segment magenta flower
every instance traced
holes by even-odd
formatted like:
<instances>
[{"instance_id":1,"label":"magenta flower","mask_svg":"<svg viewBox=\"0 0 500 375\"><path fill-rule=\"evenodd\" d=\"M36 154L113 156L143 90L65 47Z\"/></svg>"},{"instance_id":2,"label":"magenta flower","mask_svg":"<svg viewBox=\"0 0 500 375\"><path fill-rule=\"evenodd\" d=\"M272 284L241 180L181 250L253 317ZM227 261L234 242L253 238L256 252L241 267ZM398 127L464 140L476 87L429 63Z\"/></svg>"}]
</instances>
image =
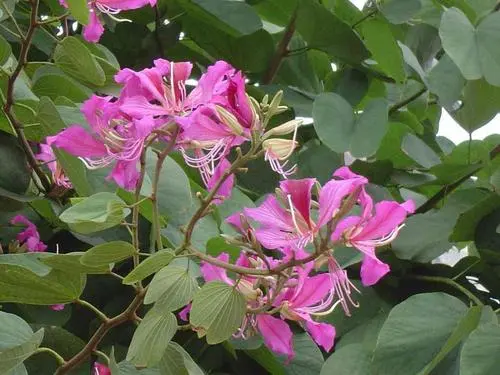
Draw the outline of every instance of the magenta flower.
<instances>
[{"instance_id":1,"label":"magenta flower","mask_svg":"<svg viewBox=\"0 0 500 375\"><path fill-rule=\"evenodd\" d=\"M54 136L46 138L48 144L59 148L79 157L89 169L102 168L114 163L114 167L110 174L109 178L114 179L117 184L125 189L130 190L135 188L139 175L137 164L143 149L145 141L153 130L157 128L158 122L150 116L137 120L132 120L120 112L117 104L112 102L110 97L100 97L95 95L83 104L82 111L91 127L93 133L89 133L85 128L78 125L73 125Z\"/></svg>"},{"instance_id":2,"label":"magenta flower","mask_svg":"<svg viewBox=\"0 0 500 375\"><path fill-rule=\"evenodd\" d=\"M56 305L51 305L50 308L54 311L60 311L64 310L65 306L64 304L54 304Z\"/></svg>"},{"instance_id":3,"label":"magenta flower","mask_svg":"<svg viewBox=\"0 0 500 375\"><path fill-rule=\"evenodd\" d=\"M24 245L29 252L43 252L47 249L47 245L40 240L40 236L37 229L35 224L28 220L25 216L21 215L17 215L11 219L10 223L14 225L22 224L26 226L26 229L17 234L16 239L23 245Z\"/></svg>"},{"instance_id":4,"label":"magenta flower","mask_svg":"<svg viewBox=\"0 0 500 375\"><path fill-rule=\"evenodd\" d=\"M114 20L118 22L129 21L124 19L119 19L115 17L119 13L124 10L130 10L142 8L148 4L152 6L156 5L156 0L92 0L87 3L89 7L89 23L83 27L83 35L85 40L92 43L97 43L104 32L104 28L98 14L102 13L106 14ZM61 5L67 8L67 0L59 0Z\"/></svg>"},{"instance_id":5,"label":"magenta flower","mask_svg":"<svg viewBox=\"0 0 500 375\"><path fill-rule=\"evenodd\" d=\"M98 362L95 362L93 368L93 374L91 375L111 375L111 370L105 365Z\"/></svg>"},{"instance_id":6,"label":"magenta flower","mask_svg":"<svg viewBox=\"0 0 500 375\"><path fill-rule=\"evenodd\" d=\"M260 314L256 316L256 326L262 337L266 346L274 352L278 354L286 355L290 361L295 355L293 348L293 334L288 324L281 319L265 314Z\"/></svg>"},{"instance_id":7,"label":"magenta flower","mask_svg":"<svg viewBox=\"0 0 500 375\"><path fill-rule=\"evenodd\" d=\"M44 162L52 173L52 178L55 184L63 187L67 189L71 189L72 185L69 179L65 174L61 166L58 162L51 147L49 145L41 143L40 146L40 150L41 152L36 155L37 160Z\"/></svg>"}]
</instances>

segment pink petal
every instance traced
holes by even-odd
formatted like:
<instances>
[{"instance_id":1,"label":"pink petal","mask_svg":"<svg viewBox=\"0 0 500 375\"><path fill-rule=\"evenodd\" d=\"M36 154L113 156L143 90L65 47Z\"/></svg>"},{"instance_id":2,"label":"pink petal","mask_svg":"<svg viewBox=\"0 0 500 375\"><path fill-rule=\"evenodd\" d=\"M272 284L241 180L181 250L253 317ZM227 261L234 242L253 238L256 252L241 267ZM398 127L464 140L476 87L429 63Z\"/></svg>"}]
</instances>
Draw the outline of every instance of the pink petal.
<instances>
[{"instance_id":1,"label":"pink petal","mask_svg":"<svg viewBox=\"0 0 500 375\"><path fill-rule=\"evenodd\" d=\"M334 177L338 177L344 179L355 179L360 178L366 180L366 184L368 182L366 178L351 171L347 166L343 166L336 170L333 174Z\"/></svg>"},{"instance_id":2,"label":"pink petal","mask_svg":"<svg viewBox=\"0 0 500 375\"><path fill-rule=\"evenodd\" d=\"M143 96L124 97L123 104L120 105L120 108L123 112L132 117L141 118L145 116L152 116L169 115L170 111L159 105L152 104Z\"/></svg>"},{"instance_id":3,"label":"pink petal","mask_svg":"<svg viewBox=\"0 0 500 375\"><path fill-rule=\"evenodd\" d=\"M205 281L208 282L216 280L222 281L230 285L234 285L234 281L228 277L225 269L220 267L215 266L209 263L201 262L200 271ZM228 263L229 261L229 254L223 252L216 258L222 261Z\"/></svg>"},{"instance_id":4,"label":"pink petal","mask_svg":"<svg viewBox=\"0 0 500 375\"><path fill-rule=\"evenodd\" d=\"M235 137L235 134L222 123L219 118L214 109L207 107L200 107L186 117L186 116L179 118L179 122L183 128L183 138L188 140L205 141L217 141L222 139Z\"/></svg>"},{"instance_id":5,"label":"pink petal","mask_svg":"<svg viewBox=\"0 0 500 375\"><path fill-rule=\"evenodd\" d=\"M106 366L95 361L93 369L93 374L91 375L111 375L111 370Z\"/></svg>"},{"instance_id":6,"label":"pink petal","mask_svg":"<svg viewBox=\"0 0 500 375\"><path fill-rule=\"evenodd\" d=\"M83 27L83 35L85 40L92 43L97 43L101 37L104 32L104 28L99 19L94 9L90 9L89 20L89 24Z\"/></svg>"},{"instance_id":7,"label":"pink petal","mask_svg":"<svg viewBox=\"0 0 500 375\"><path fill-rule=\"evenodd\" d=\"M325 273L314 276L301 279L297 285L295 294L290 302L293 308L307 307L316 305L326 297L332 288L329 274Z\"/></svg>"},{"instance_id":8,"label":"pink petal","mask_svg":"<svg viewBox=\"0 0 500 375\"><path fill-rule=\"evenodd\" d=\"M341 239L344 232L348 229L350 229L358 225L361 220L361 217L357 216L350 216L343 219L336 225L336 226L331 236L331 240L333 241L337 241Z\"/></svg>"},{"instance_id":9,"label":"pink petal","mask_svg":"<svg viewBox=\"0 0 500 375\"><path fill-rule=\"evenodd\" d=\"M286 195L290 195L291 200L294 206L300 213L309 226L310 220L311 190L315 183L316 183L316 179L308 178L309 179L293 180L285 180L280 183L280 188Z\"/></svg>"},{"instance_id":10,"label":"pink petal","mask_svg":"<svg viewBox=\"0 0 500 375\"><path fill-rule=\"evenodd\" d=\"M325 323L320 323L312 321L306 321L306 329L317 344L322 347L328 352L333 348L336 332L335 327L329 324Z\"/></svg>"},{"instance_id":11,"label":"pink petal","mask_svg":"<svg viewBox=\"0 0 500 375\"><path fill-rule=\"evenodd\" d=\"M407 211L399 203L391 201L385 201L375 204L375 215L367 222L362 231L353 238L354 241L360 241L380 238L389 234L401 224L403 223L407 215Z\"/></svg>"},{"instance_id":12,"label":"pink petal","mask_svg":"<svg viewBox=\"0 0 500 375\"><path fill-rule=\"evenodd\" d=\"M107 178L112 178L118 185L126 190L130 191L135 189L139 176L139 172L137 169L137 159L132 161L118 161L115 165L110 174Z\"/></svg>"},{"instance_id":13,"label":"pink petal","mask_svg":"<svg viewBox=\"0 0 500 375\"><path fill-rule=\"evenodd\" d=\"M263 226L267 226L282 229L289 232L295 231L291 216L285 209L283 209L277 199L269 194L262 204L256 208L245 208L244 211L245 215L258 222Z\"/></svg>"},{"instance_id":14,"label":"pink petal","mask_svg":"<svg viewBox=\"0 0 500 375\"><path fill-rule=\"evenodd\" d=\"M215 185L219 182L223 175L225 171L231 167L231 164L226 158L219 162L219 163L215 169L214 173L208 182L207 189L211 192L215 187ZM231 174L221 185L217 191L218 198L214 199L214 204L222 204L223 200L231 196L232 189L234 185L234 174Z\"/></svg>"},{"instance_id":15,"label":"pink petal","mask_svg":"<svg viewBox=\"0 0 500 375\"><path fill-rule=\"evenodd\" d=\"M180 318L182 320L186 322L190 321L189 320L188 315L190 313L192 304L190 303L184 307L178 314L178 315Z\"/></svg>"},{"instance_id":16,"label":"pink petal","mask_svg":"<svg viewBox=\"0 0 500 375\"><path fill-rule=\"evenodd\" d=\"M138 9L143 7L149 4L152 6L157 2L155 0L152 5L150 0L98 0L97 2L99 3L115 9L123 10Z\"/></svg>"},{"instance_id":17,"label":"pink petal","mask_svg":"<svg viewBox=\"0 0 500 375\"><path fill-rule=\"evenodd\" d=\"M368 255L365 255L362 262L361 269L361 281L364 286L371 286L375 284L384 276L390 271L389 265L385 264L375 257L372 257Z\"/></svg>"},{"instance_id":18,"label":"pink petal","mask_svg":"<svg viewBox=\"0 0 500 375\"><path fill-rule=\"evenodd\" d=\"M74 125L53 136L47 137L47 142L50 146L54 146L64 150L73 155L81 157L101 157L107 155L107 151L103 143L92 136L82 127Z\"/></svg>"},{"instance_id":19,"label":"pink petal","mask_svg":"<svg viewBox=\"0 0 500 375\"><path fill-rule=\"evenodd\" d=\"M291 246L295 248L296 244L299 239L298 236L294 236L279 229L273 228L260 228L255 230L255 235L257 240L265 247L269 249L278 249Z\"/></svg>"},{"instance_id":20,"label":"pink petal","mask_svg":"<svg viewBox=\"0 0 500 375\"><path fill-rule=\"evenodd\" d=\"M50 308L54 311L60 311L64 310L65 306L64 304L54 304L56 305L51 305Z\"/></svg>"},{"instance_id":21,"label":"pink petal","mask_svg":"<svg viewBox=\"0 0 500 375\"><path fill-rule=\"evenodd\" d=\"M287 356L290 361L295 355L292 341L293 335L288 324L280 319L264 314L260 314L256 316L257 326L263 338L265 345L274 352L278 354L282 354Z\"/></svg>"}]
</instances>

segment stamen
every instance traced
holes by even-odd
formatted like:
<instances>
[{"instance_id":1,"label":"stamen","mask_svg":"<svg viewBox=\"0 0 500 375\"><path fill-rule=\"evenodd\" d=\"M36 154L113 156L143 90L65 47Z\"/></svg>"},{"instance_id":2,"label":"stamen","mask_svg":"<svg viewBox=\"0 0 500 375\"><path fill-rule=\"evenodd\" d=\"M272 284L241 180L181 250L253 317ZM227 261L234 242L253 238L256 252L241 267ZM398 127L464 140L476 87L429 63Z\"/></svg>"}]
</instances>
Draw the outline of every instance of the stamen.
<instances>
[{"instance_id":1,"label":"stamen","mask_svg":"<svg viewBox=\"0 0 500 375\"><path fill-rule=\"evenodd\" d=\"M300 229L296 219L295 212L292 200L291 199L291 195L289 194L288 193L287 198L289 205L292 218L292 221L297 232L301 235L303 235L302 231Z\"/></svg>"}]
</instances>

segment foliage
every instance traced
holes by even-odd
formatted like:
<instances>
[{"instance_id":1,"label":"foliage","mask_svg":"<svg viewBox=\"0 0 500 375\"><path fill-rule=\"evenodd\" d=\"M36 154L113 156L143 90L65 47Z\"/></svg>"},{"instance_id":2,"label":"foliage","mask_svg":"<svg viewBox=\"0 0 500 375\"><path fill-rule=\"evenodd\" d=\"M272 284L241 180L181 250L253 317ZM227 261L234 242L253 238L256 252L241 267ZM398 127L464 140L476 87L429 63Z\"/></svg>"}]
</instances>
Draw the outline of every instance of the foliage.
<instances>
[{"instance_id":1,"label":"foliage","mask_svg":"<svg viewBox=\"0 0 500 375\"><path fill-rule=\"evenodd\" d=\"M268 374L435 374L490 375L499 365L500 257L499 134L473 141L472 134L500 113L500 6L497 0L370 0L361 12L347 0L151 0L109 1L5 0L0 2L0 239L0 374L32 374L195 375L207 373ZM445 110L471 135L470 140L457 145L436 133ZM457 262L439 263L451 248L466 249L467 255Z\"/></svg>"}]
</instances>

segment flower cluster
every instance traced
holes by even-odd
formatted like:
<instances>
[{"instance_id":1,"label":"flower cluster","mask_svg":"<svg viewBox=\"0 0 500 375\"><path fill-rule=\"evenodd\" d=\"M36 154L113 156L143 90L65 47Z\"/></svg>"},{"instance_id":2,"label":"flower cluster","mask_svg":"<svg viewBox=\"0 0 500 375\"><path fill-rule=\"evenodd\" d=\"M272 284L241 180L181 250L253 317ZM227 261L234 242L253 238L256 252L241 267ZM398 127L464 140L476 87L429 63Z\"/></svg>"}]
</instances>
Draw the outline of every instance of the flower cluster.
<instances>
[{"instance_id":1,"label":"flower cluster","mask_svg":"<svg viewBox=\"0 0 500 375\"><path fill-rule=\"evenodd\" d=\"M334 346L335 328L327 323L318 322L313 318L331 313L339 304L349 316L351 306L358 306L350 292L357 289L349 280L346 271L341 268L335 258L335 248L341 246L353 247L362 252L361 279L364 286L375 285L389 270L389 266L377 258L375 249L391 242L397 235L407 215L415 210L413 202L408 201L401 204L391 201L383 201L375 204L365 189L367 179L352 172L345 166L334 172L332 180L321 187L315 179L289 180L282 181L275 195L269 195L259 207L246 209L226 219L241 235L231 240L247 245L235 264L251 269L268 270L270 276L244 274L236 282L227 276L225 269L202 261L201 272L206 282L219 280L236 287L247 299L247 316L235 337L245 338L257 332L261 334L266 345L275 352L293 358L292 332L285 320L297 322L307 330L318 345L329 351ZM217 260L227 263L229 258L228 254L222 253ZM274 252L275 256L266 255Z\"/></svg>"},{"instance_id":2,"label":"flower cluster","mask_svg":"<svg viewBox=\"0 0 500 375\"><path fill-rule=\"evenodd\" d=\"M269 117L284 110L277 99L268 104L266 99L261 105L247 95L245 89L245 76L224 61L215 62L200 78L196 87L188 93L186 82L191 74L192 64L187 62L174 63L163 59L156 59L153 67L138 71L124 69L117 73L115 81L123 86L119 97L105 97L94 95L82 105L82 111L90 127L90 132L82 125L73 125L54 136L47 138L47 143L79 157L88 168L99 168L115 164L109 176L120 186L128 190L135 189L139 177L138 162L145 147L152 142L161 142L171 145L182 154L187 164L198 169L206 186L211 189L218 183L222 175L230 165L228 159L231 149L248 141L259 142L273 168L284 175L289 175L293 169L284 170L281 162L290 156L296 145L295 139L287 140L270 137L291 133L295 135L300 122L295 120L263 133ZM233 180L232 175L219 185L218 196L227 196L231 191Z\"/></svg>"},{"instance_id":3,"label":"flower cluster","mask_svg":"<svg viewBox=\"0 0 500 375\"><path fill-rule=\"evenodd\" d=\"M29 252L45 252L47 248L47 245L41 241L39 233L35 224L33 223L23 215L16 215L11 219L10 223L13 225L22 225L26 227L26 228L17 234L16 238L19 243Z\"/></svg>"},{"instance_id":4,"label":"flower cluster","mask_svg":"<svg viewBox=\"0 0 500 375\"><path fill-rule=\"evenodd\" d=\"M117 22L130 22L130 20L117 18L116 15L125 10L132 10L141 8L147 5L154 6L156 5L156 0L91 0L87 2L89 9L89 15L88 24L83 29L83 36L88 42L97 43L104 32L104 27L101 18L101 14L105 14ZM61 5L66 8L68 7L67 0L59 0Z\"/></svg>"}]
</instances>

